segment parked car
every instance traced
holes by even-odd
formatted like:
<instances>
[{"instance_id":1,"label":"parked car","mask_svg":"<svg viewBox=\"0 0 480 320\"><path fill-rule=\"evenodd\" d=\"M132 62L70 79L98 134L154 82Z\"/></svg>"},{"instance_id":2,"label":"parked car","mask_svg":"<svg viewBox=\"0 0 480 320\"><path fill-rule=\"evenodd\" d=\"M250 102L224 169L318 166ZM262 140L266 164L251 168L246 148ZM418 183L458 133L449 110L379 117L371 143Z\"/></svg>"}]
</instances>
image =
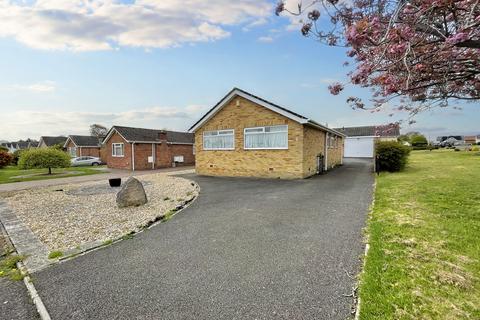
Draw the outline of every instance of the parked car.
<instances>
[{"instance_id":1,"label":"parked car","mask_svg":"<svg viewBox=\"0 0 480 320\"><path fill-rule=\"evenodd\" d=\"M89 156L84 156L80 157L76 157L71 159L71 166L96 166L102 164L102 163L100 159L101 158Z\"/></svg>"}]
</instances>

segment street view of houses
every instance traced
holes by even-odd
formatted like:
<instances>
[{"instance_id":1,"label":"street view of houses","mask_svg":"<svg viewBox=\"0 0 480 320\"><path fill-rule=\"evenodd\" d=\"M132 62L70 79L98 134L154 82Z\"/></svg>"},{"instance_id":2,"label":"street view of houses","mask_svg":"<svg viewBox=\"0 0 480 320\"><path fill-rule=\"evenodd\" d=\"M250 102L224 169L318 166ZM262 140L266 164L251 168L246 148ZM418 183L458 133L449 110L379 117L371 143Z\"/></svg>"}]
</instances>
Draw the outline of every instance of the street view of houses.
<instances>
[{"instance_id":1,"label":"street view of houses","mask_svg":"<svg viewBox=\"0 0 480 320\"><path fill-rule=\"evenodd\" d=\"M303 319L480 319L480 2L475 0L340 1L328 0L158 0L0 1L0 293L0 319Z\"/></svg>"}]
</instances>

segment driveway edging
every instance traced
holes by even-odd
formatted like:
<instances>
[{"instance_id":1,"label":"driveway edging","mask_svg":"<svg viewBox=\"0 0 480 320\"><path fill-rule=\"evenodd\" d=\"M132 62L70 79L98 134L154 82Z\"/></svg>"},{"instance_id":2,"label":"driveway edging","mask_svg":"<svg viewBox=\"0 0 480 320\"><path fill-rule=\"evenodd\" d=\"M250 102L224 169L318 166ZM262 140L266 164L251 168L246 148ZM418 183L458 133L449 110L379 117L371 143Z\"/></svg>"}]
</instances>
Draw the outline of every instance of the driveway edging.
<instances>
[{"instance_id":1,"label":"driveway edging","mask_svg":"<svg viewBox=\"0 0 480 320\"><path fill-rule=\"evenodd\" d=\"M17 267L21 272L24 276L23 281L32 300L36 308L41 320L52 320L45 306L34 285L32 280L29 275L22 261L17 262Z\"/></svg>"},{"instance_id":2,"label":"driveway edging","mask_svg":"<svg viewBox=\"0 0 480 320\"><path fill-rule=\"evenodd\" d=\"M358 294L355 312L355 315L354 320L359 320L360 318L361 305L360 290L360 285L361 277L365 271L365 267L368 253L370 248L369 240L369 236L370 235L366 234L365 239L365 244L364 257L362 267L362 269L359 275L359 279L357 289L358 287ZM372 197L372 201L369 212L367 220L367 224L366 228L368 228L368 223L372 213L373 213L373 209L375 204L376 178L375 177L375 181L373 184Z\"/></svg>"}]
</instances>

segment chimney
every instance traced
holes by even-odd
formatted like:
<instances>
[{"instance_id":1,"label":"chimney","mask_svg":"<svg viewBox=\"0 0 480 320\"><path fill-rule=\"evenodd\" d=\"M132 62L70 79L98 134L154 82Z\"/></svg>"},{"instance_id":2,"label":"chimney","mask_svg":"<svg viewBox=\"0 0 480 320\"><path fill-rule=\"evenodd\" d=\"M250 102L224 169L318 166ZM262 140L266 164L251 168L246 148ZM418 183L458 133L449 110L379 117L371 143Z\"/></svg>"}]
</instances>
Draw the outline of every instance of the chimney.
<instances>
[{"instance_id":1,"label":"chimney","mask_svg":"<svg viewBox=\"0 0 480 320\"><path fill-rule=\"evenodd\" d=\"M164 130L160 130L158 133L158 140L162 142L164 141L167 142L167 132Z\"/></svg>"}]
</instances>

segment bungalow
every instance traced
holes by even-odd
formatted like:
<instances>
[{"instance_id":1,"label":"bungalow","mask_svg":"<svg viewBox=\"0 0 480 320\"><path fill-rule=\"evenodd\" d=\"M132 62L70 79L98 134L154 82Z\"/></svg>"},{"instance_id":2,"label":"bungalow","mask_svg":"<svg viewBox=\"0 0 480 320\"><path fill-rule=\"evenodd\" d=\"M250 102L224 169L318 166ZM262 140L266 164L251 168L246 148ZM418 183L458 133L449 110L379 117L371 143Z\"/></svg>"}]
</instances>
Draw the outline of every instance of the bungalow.
<instances>
[{"instance_id":1,"label":"bungalow","mask_svg":"<svg viewBox=\"0 0 480 320\"><path fill-rule=\"evenodd\" d=\"M38 148L44 148L56 146L63 146L65 143L67 139L66 137L62 136L41 136L38 144Z\"/></svg>"},{"instance_id":2,"label":"bungalow","mask_svg":"<svg viewBox=\"0 0 480 320\"><path fill-rule=\"evenodd\" d=\"M389 124L387 125L365 126L336 128L335 130L341 132L347 136L345 140L345 157L349 157L372 158L374 155L374 147L375 141L397 141L400 134L400 128L398 124Z\"/></svg>"},{"instance_id":3,"label":"bungalow","mask_svg":"<svg viewBox=\"0 0 480 320\"><path fill-rule=\"evenodd\" d=\"M189 133L161 130L116 126L112 126L103 142L103 148L105 155L104 160L109 168L114 168L134 170L141 170L171 167L189 165L194 165L195 161L194 149L194 135Z\"/></svg>"},{"instance_id":4,"label":"bungalow","mask_svg":"<svg viewBox=\"0 0 480 320\"><path fill-rule=\"evenodd\" d=\"M13 142L4 142L0 143L0 145L6 148L7 148L9 153L14 153L15 151L27 149L32 148L36 148L39 142L29 139L26 140L21 140Z\"/></svg>"},{"instance_id":5,"label":"bungalow","mask_svg":"<svg viewBox=\"0 0 480 320\"><path fill-rule=\"evenodd\" d=\"M97 137L92 136L69 135L63 146L64 149L68 152L71 157L79 157L83 156L100 157L101 143Z\"/></svg>"},{"instance_id":6,"label":"bungalow","mask_svg":"<svg viewBox=\"0 0 480 320\"><path fill-rule=\"evenodd\" d=\"M196 172L201 175L220 176L241 176L294 179L308 177L342 164L344 135L303 116L238 88L234 88L188 130L195 134L196 164Z\"/></svg>"},{"instance_id":7,"label":"bungalow","mask_svg":"<svg viewBox=\"0 0 480 320\"><path fill-rule=\"evenodd\" d=\"M477 143L477 139L476 139L477 137L473 135L474 136L464 136L464 142L468 144L475 144Z\"/></svg>"}]
</instances>

